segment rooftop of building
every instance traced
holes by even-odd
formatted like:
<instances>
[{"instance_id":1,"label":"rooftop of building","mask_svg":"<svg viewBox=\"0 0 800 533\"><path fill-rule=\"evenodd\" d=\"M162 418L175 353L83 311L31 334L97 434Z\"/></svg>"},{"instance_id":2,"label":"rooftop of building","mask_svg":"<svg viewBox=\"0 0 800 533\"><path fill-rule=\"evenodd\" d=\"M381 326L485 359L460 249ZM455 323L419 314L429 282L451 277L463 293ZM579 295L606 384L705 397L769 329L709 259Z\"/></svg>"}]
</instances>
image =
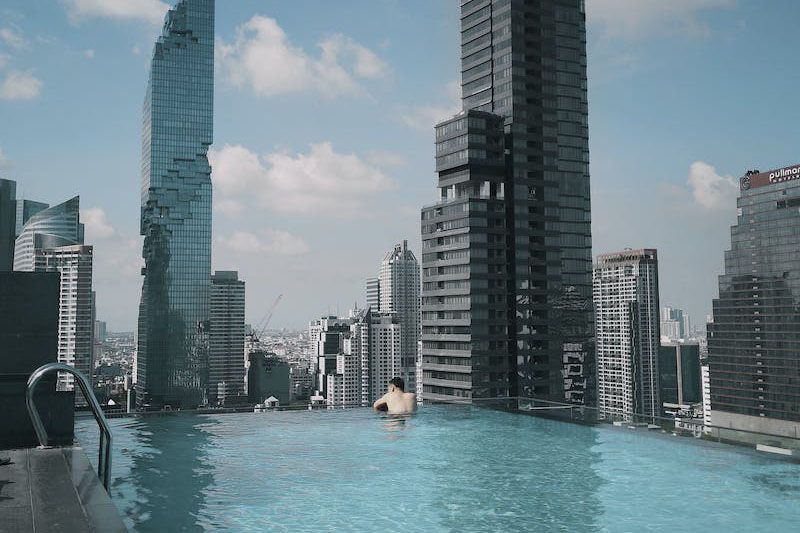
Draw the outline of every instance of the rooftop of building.
<instances>
[{"instance_id":1,"label":"rooftop of building","mask_svg":"<svg viewBox=\"0 0 800 533\"><path fill-rule=\"evenodd\" d=\"M657 260L657 249L648 248L632 249L629 248L621 251L602 254L597 255L596 260L596 265L605 265L613 263L646 260Z\"/></svg>"}]
</instances>

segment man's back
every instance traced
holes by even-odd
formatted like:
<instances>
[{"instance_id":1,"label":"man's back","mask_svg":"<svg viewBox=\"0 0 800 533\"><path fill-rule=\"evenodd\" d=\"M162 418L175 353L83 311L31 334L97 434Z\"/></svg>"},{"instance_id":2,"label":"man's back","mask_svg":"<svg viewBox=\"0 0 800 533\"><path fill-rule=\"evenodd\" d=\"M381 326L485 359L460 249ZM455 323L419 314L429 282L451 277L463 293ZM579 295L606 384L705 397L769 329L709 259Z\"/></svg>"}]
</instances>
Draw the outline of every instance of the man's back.
<instances>
[{"instance_id":1,"label":"man's back","mask_svg":"<svg viewBox=\"0 0 800 533\"><path fill-rule=\"evenodd\" d=\"M404 414L414 412L416 405L416 395L413 393L407 393L397 390L387 394L385 397L387 408L387 412L391 414Z\"/></svg>"}]
</instances>

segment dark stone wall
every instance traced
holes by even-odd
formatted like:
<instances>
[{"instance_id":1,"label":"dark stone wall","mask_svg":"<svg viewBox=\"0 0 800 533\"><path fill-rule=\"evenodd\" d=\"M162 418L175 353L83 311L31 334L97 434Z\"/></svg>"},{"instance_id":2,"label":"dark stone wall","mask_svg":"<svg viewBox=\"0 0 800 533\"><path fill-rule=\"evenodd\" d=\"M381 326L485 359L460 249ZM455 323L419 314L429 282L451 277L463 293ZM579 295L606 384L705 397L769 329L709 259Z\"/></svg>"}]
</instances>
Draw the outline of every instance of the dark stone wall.
<instances>
[{"instance_id":1,"label":"dark stone wall","mask_svg":"<svg viewBox=\"0 0 800 533\"><path fill-rule=\"evenodd\" d=\"M38 366L57 361L59 298L59 274L36 272L0 272L0 412L2 416L0 427L0 448L13 448L37 446L38 442L26 408L25 393L28 377ZM74 392L59 392L55 391L56 373L40 381L35 396L36 403L50 438L50 444L71 444L73 440L74 408Z\"/></svg>"}]
</instances>

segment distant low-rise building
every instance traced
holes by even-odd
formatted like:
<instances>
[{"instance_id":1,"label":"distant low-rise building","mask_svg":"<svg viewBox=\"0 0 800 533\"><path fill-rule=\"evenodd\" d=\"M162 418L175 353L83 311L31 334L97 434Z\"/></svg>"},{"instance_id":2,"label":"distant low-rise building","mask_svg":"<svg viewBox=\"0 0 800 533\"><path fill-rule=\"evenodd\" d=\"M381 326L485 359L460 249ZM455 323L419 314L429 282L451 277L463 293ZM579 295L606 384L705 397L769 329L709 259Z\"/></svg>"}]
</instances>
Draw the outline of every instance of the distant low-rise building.
<instances>
[{"instance_id":1,"label":"distant low-rise building","mask_svg":"<svg viewBox=\"0 0 800 533\"><path fill-rule=\"evenodd\" d=\"M273 396L278 399L281 405L286 405L290 403L291 391L290 367L289 363L275 356L274 354L262 351L252 351L249 355L248 384L248 401L252 404L263 403L265 399Z\"/></svg>"},{"instance_id":2,"label":"distant low-rise building","mask_svg":"<svg viewBox=\"0 0 800 533\"><path fill-rule=\"evenodd\" d=\"M659 376L661 400L665 413L674 415L679 411L692 410L695 405L699 414L702 403L702 379L699 346L697 342L688 341L686 342L662 342L659 353Z\"/></svg>"}]
</instances>

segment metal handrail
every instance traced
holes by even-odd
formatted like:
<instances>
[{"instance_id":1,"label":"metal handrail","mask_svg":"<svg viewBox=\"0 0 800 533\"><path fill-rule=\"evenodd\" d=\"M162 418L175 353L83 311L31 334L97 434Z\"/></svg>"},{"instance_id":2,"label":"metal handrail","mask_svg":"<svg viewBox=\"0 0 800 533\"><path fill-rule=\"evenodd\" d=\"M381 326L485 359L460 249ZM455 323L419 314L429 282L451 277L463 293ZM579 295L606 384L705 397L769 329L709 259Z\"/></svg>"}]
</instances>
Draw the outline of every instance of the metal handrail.
<instances>
[{"instance_id":1,"label":"metal handrail","mask_svg":"<svg viewBox=\"0 0 800 533\"><path fill-rule=\"evenodd\" d=\"M26 396L27 409L41 447L45 448L49 447L47 433L35 404L33 395L36 385L43 376L50 372L63 371L73 375L82 391L86 400L90 407L100 430L100 437L98 463L98 475L108 492L110 484L112 438L108 424L101 407L93 391L90 383L84 375L73 367L62 363L48 363L37 368L30 376L27 383Z\"/></svg>"}]
</instances>

